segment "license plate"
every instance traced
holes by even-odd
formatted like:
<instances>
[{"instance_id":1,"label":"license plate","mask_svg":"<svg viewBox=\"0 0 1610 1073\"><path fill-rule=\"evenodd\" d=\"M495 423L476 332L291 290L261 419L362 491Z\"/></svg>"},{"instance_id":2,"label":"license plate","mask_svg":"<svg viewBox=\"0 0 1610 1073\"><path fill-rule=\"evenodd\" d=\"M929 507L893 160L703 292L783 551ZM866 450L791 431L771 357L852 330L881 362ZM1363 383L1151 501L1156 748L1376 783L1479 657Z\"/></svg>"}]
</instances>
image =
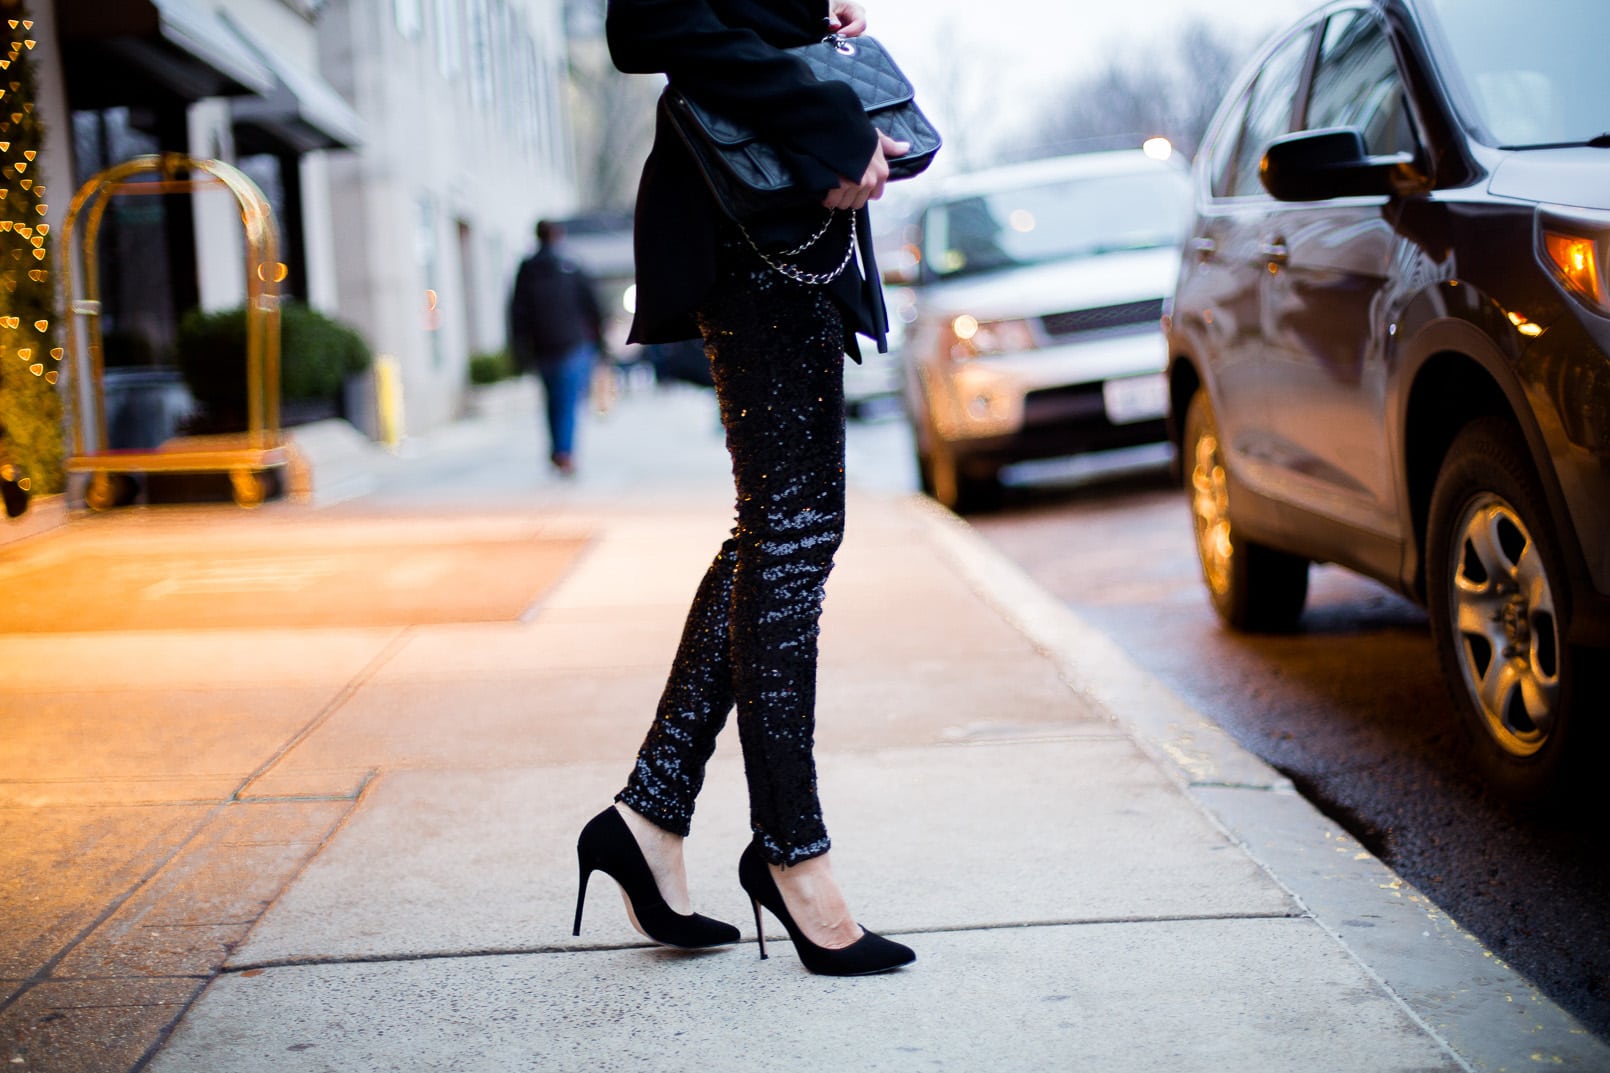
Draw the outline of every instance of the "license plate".
<instances>
[{"instance_id":1,"label":"license plate","mask_svg":"<svg viewBox=\"0 0 1610 1073\"><path fill-rule=\"evenodd\" d=\"M1166 378L1163 373L1111 380L1103 382L1103 397L1107 419L1114 424L1126 424L1163 417L1167 414L1168 399Z\"/></svg>"}]
</instances>

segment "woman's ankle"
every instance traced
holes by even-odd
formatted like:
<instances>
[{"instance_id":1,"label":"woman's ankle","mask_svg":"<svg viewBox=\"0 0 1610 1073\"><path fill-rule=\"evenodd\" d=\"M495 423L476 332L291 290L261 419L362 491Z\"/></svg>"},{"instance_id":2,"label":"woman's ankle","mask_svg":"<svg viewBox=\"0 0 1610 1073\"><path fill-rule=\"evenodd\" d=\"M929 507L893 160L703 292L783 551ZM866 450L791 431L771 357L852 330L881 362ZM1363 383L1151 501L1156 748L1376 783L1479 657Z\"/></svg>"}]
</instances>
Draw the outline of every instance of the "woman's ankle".
<instances>
[{"instance_id":1,"label":"woman's ankle","mask_svg":"<svg viewBox=\"0 0 1610 1073\"><path fill-rule=\"evenodd\" d=\"M672 910L685 915L692 911L683 856L683 837L664 829L623 802L617 802L615 806L632 834L654 878L662 898Z\"/></svg>"},{"instance_id":2,"label":"woman's ankle","mask_svg":"<svg viewBox=\"0 0 1610 1073\"><path fill-rule=\"evenodd\" d=\"M812 943L828 949L839 949L854 944L864 932L855 919L833 874L828 855L824 854L790 866L769 865L774 880L795 923Z\"/></svg>"}]
</instances>

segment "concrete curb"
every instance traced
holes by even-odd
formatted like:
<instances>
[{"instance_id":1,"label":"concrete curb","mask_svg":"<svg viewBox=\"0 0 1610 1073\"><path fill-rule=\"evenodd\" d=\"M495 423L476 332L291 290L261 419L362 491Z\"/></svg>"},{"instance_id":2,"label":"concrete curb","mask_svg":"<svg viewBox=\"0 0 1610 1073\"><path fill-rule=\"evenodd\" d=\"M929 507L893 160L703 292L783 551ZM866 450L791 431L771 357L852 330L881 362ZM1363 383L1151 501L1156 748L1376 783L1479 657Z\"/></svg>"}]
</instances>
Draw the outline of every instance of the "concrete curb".
<instances>
[{"instance_id":1,"label":"concrete curb","mask_svg":"<svg viewBox=\"0 0 1610 1073\"><path fill-rule=\"evenodd\" d=\"M904 501L973 590L1056 664L1070 687L1103 709L1178 783L1184 792L1315 919L1425 1030L1440 1041L1467 1070L1495 1072L1543 1067L1610 1071L1610 1047L1600 1041L1295 791L1292 783L1133 662L1120 647L1039 586L963 521L923 496Z\"/></svg>"}]
</instances>

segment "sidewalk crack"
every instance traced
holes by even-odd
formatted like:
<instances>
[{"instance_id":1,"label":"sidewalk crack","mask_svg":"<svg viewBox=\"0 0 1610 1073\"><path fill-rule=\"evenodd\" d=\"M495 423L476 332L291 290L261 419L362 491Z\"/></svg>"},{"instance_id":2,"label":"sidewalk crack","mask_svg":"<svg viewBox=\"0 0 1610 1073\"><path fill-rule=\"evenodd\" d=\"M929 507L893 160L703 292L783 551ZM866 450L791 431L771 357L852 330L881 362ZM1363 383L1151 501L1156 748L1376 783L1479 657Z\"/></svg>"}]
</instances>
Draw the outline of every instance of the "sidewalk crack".
<instances>
[{"instance_id":1,"label":"sidewalk crack","mask_svg":"<svg viewBox=\"0 0 1610 1073\"><path fill-rule=\"evenodd\" d=\"M522 947L494 947L392 954L365 954L274 958L228 964L221 971L221 975L255 975L271 969L324 967L346 965L385 964L558 954L580 954L645 949L664 949L657 943L639 940L614 943L562 944L538 944ZM881 931L886 937L1110 925L1200 923L1242 921L1313 920L1309 913L1293 910L1277 912L1182 914L1157 916L1118 916L1057 918L1002 923L935 925ZM747 938L736 945L753 941Z\"/></svg>"}]
</instances>

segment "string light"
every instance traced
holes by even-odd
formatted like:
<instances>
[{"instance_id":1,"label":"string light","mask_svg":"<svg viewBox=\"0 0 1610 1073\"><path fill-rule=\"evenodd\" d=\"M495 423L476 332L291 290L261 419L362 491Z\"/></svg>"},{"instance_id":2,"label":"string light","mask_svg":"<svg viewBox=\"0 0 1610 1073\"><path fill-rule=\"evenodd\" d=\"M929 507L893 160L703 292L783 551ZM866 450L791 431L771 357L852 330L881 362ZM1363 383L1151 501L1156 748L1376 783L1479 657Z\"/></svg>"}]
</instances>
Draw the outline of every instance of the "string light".
<instances>
[{"instance_id":1,"label":"string light","mask_svg":"<svg viewBox=\"0 0 1610 1073\"><path fill-rule=\"evenodd\" d=\"M27 148L12 156L15 135L11 130L33 112L33 101L23 101L12 106L18 109L9 113L9 123L0 122L3 133L13 133L12 138L0 139L0 174L15 181L17 188L26 195L23 205L12 205L9 186L0 188L0 195L11 214L32 212L42 217L49 211L43 201L44 187L25 174L38 157L37 148ZM50 270L45 264L49 257L45 242L50 227L47 223L30 224L25 214L21 219L0 219L0 237L7 233L19 236L30 248L13 248L9 259L0 258L0 266L7 260L15 264L21 260L25 251L41 264L25 273L27 282L43 287L51 283ZM0 329L21 334L17 338L0 340L0 355L8 350L27 366L30 373L43 377L47 370L45 364L33 360L36 348L27 337L22 316L8 313L0 317ZM42 352L48 350L53 360L60 361L61 348L48 347L51 321L44 317L34 317L28 325L45 346L37 348ZM16 296L21 282L16 268L2 268L0 273L5 295ZM3 69L8 70L24 48L32 50L37 42L28 37L20 41L14 37L9 43L9 56ZM12 80L0 89L0 99L12 99L23 90L22 80ZM7 19L7 25L13 33L27 34L33 27L32 19ZM40 305L50 306L48 299Z\"/></svg>"},{"instance_id":2,"label":"string light","mask_svg":"<svg viewBox=\"0 0 1610 1073\"><path fill-rule=\"evenodd\" d=\"M25 58L39 44L31 35L33 20L11 17L0 30L0 68L14 77L0 85L0 98L6 110L0 113L0 391L7 393L11 415L59 429L61 401L54 388L60 377L66 351L52 343L56 317L52 251L46 246L51 227L43 219L50 211L37 167L42 166L38 129L32 124L36 102L28 99L35 91ZM60 456L32 445L23 454L23 428L4 429L10 440L0 439L0 480L25 493L59 490ZM0 0L0 5L20 14L18 0ZM7 512L16 513L8 492Z\"/></svg>"}]
</instances>

